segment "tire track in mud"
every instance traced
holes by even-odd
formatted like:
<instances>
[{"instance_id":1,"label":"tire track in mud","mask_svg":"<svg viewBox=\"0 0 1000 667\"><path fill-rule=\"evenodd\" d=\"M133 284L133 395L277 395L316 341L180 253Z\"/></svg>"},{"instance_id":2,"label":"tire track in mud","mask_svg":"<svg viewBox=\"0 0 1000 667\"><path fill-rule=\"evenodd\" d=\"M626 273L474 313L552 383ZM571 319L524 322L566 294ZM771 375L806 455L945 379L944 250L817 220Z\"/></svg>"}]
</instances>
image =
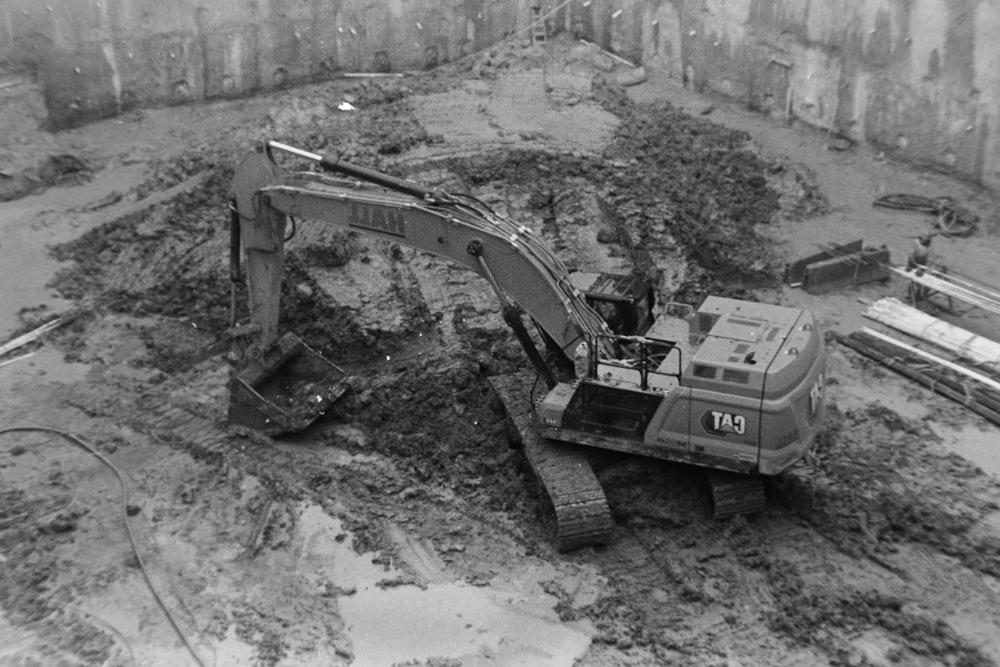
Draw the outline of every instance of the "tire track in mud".
<instances>
[{"instance_id":1,"label":"tire track in mud","mask_svg":"<svg viewBox=\"0 0 1000 667\"><path fill-rule=\"evenodd\" d=\"M767 583L775 602L765 617L770 630L788 638L793 645L807 646L823 653L832 664L858 664L858 660L898 662L902 664L940 660L948 664L979 665L994 664L977 641L948 622L952 610L942 605L950 599L935 585L927 586L926 573L950 570L941 557L925 552L936 565L928 567L909 557L897 558L885 557L845 540L835 524L802 520L795 506L786 506L777 514L769 514L757 532ZM950 602L966 597L982 598L977 588L982 583L976 574L968 570L965 575L938 575L944 582L959 583ZM979 609L997 608L995 600L983 603ZM882 646L874 646L865 638L878 637ZM855 534L859 542L866 537ZM911 547L903 545L903 553ZM923 547L912 545L920 552Z\"/></svg>"},{"instance_id":2,"label":"tire track in mud","mask_svg":"<svg viewBox=\"0 0 1000 667\"><path fill-rule=\"evenodd\" d=\"M823 657L832 664L852 664L863 651L856 638L869 635L887 638L887 654L902 660L956 655L967 665L993 664L983 653L942 619L968 625L976 610L988 608L992 596L976 595L981 604L957 605L957 601L977 582L974 576L945 577L937 571L940 557L931 553L918 568L913 557L870 557L864 549L846 542L839 524L813 516L809 523L797 518L796 493L777 498L793 505L785 509L773 504L763 517L717 524L700 518L680 523L648 516L640 503L635 517L624 507L625 522L616 530L616 543L604 549L588 550L588 558L611 583L612 594L574 612L591 617L599 630L595 642L623 651L637 646L680 664L704 664L705 660L737 659L742 655L773 655L775 665L783 653L796 650ZM108 390L72 396L68 402L93 415L110 417L156 439L210 461L218 461L241 444L191 398L173 396L169 386L122 403L119 391ZM386 502L384 474L357 478L359 516L385 515L382 521L409 520L408 502ZM479 525L478 533L497 531L519 541L527 537L501 523L488 521L488 512L474 504L460 503L449 527L429 532L444 540L456 526ZM373 534L359 542L372 548L393 549ZM640 481L641 493L656 494L656 476ZM437 505L442 513L450 503L434 496L420 502L426 508ZM298 478L314 467L297 457ZM366 502L363 484L379 489ZM943 588L958 588L953 595L933 593ZM922 609L937 610L928 619ZM321 500L322 488L311 495ZM403 489L401 498L414 498Z\"/></svg>"},{"instance_id":3,"label":"tire track in mud","mask_svg":"<svg viewBox=\"0 0 1000 667\"><path fill-rule=\"evenodd\" d=\"M977 532L975 527L997 510L1000 499L995 478L937 444L938 437L921 420L909 420L873 402L862 409L840 411L834 406L826 429L821 433L812 455L780 478L781 493L799 515L831 536L839 546L886 560L894 553L897 544L913 542L955 559L970 569L994 577L1000 574L1000 537L993 531Z\"/></svg>"},{"instance_id":4,"label":"tire track in mud","mask_svg":"<svg viewBox=\"0 0 1000 667\"><path fill-rule=\"evenodd\" d=\"M222 463L228 452L245 448L248 439L238 436L221 421L222 410L215 414L215 406L196 404L206 398L189 389L189 396L176 397L177 387L163 387L156 391L146 384L140 388L129 382L119 382L107 377L100 384L61 390L65 402L91 416L111 419L155 440L187 452L194 458L214 464Z\"/></svg>"},{"instance_id":5,"label":"tire track in mud","mask_svg":"<svg viewBox=\"0 0 1000 667\"><path fill-rule=\"evenodd\" d=\"M676 664L705 664L705 660L756 660L768 655L768 664L787 665L824 661L834 665L870 664L868 660L908 663L956 659L960 665L995 664L981 648L983 628L974 624L974 611L992 607L994 596L975 591L976 575L948 576L941 573L942 563L933 555L917 568L909 557L889 566L846 548L829 534L797 517L792 509L773 506L760 516L721 523L697 521L683 527L627 523L618 527L615 543L588 556L610 583L611 594L579 612L592 618L599 630L596 640L619 648L643 645ZM958 604L963 596L971 596L976 602ZM968 626L962 634L952 626Z\"/></svg>"},{"instance_id":6,"label":"tire track in mud","mask_svg":"<svg viewBox=\"0 0 1000 667\"><path fill-rule=\"evenodd\" d=\"M696 522L684 528L649 525L626 525L620 527L616 542L595 559L603 575L609 579L619 607L611 617L630 619L630 624L603 624L600 618L594 619L603 634L598 638L620 646L634 644L653 646L674 664L705 664L705 660L726 660L742 654L741 647L753 647L756 651L773 644L775 657L787 648L776 641L762 621L759 613L747 614L748 609L766 608L774 599L763 576L750 567L738 567L739 554L735 553L725 527L705 522ZM594 607L603 611L609 603L603 602Z\"/></svg>"}]
</instances>

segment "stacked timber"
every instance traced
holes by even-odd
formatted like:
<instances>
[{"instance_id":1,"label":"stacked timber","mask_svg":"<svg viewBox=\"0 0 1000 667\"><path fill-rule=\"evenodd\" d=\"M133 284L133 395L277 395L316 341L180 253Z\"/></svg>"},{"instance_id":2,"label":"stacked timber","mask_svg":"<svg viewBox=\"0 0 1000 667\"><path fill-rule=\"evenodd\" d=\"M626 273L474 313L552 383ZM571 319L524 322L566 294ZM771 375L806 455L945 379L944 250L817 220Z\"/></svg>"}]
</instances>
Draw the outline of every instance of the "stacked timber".
<instances>
[{"instance_id":1,"label":"stacked timber","mask_svg":"<svg viewBox=\"0 0 1000 667\"><path fill-rule=\"evenodd\" d=\"M865 316L922 340L929 342L951 352L964 359L993 372L1000 372L1000 343L948 323L903 303L896 298L888 297L877 301L866 310Z\"/></svg>"},{"instance_id":2,"label":"stacked timber","mask_svg":"<svg viewBox=\"0 0 1000 667\"><path fill-rule=\"evenodd\" d=\"M71 311L71 312L55 318L35 329L10 340L0 346L0 367L33 356L34 351L15 357L7 359L2 359L12 352L39 340L52 331L76 319L83 311Z\"/></svg>"},{"instance_id":3,"label":"stacked timber","mask_svg":"<svg viewBox=\"0 0 1000 667\"><path fill-rule=\"evenodd\" d=\"M948 273L930 268L922 268L918 270L912 270L899 267L890 267L891 271L904 278L922 286L933 292L942 294L994 314L1000 315L1000 293L989 286L956 274Z\"/></svg>"},{"instance_id":4,"label":"stacked timber","mask_svg":"<svg viewBox=\"0 0 1000 667\"><path fill-rule=\"evenodd\" d=\"M926 386L937 393L957 402L1000 427L1000 382L990 377L946 360L869 329L845 335L838 335L839 342Z\"/></svg>"}]
</instances>

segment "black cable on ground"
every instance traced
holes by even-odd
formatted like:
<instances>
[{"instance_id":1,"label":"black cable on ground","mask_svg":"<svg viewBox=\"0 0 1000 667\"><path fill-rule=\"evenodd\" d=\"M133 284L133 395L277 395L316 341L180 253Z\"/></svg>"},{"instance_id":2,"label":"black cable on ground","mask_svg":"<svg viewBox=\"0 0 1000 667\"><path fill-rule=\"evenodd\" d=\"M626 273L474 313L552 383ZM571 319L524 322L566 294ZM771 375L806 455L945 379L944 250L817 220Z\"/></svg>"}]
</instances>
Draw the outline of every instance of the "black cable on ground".
<instances>
[{"instance_id":1,"label":"black cable on ground","mask_svg":"<svg viewBox=\"0 0 1000 667\"><path fill-rule=\"evenodd\" d=\"M10 427L0 429L0 435L16 432L39 432L57 435L75 444L97 458L115 474L120 484L122 492L122 516L126 530L132 549L144 578L151 593L172 627L184 644L191 656L200 667L207 667L195 650L191 642L176 621L173 615L155 588L137 547L136 541L128 517L128 487L124 476L118 468L108 459L81 438L71 433L54 428L49 427L29 425L29 426Z\"/></svg>"},{"instance_id":2,"label":"black cable on ground","mask_svg":"<svg viewBox=\"0 0 1000 667\"><path fill-rule=\"evenodd\" d=\"M878 198L873 202L874 206L899 210L919 211L937 216L936 227L947 236L967 236L971 234L978 220L978 216L955 202L951 197L941 197L931 198L907 194L898 193L885 195Z\"/></svg>"},{"instance_id":3,"label":"black cable on ground","mask_svg":"<svg viewBox=\"0 0 1000 667\"><path fill-rule=\"evenodd\" d=\"M920 196L898 193L900 194L887 194L876 199L872 204L876 206L898 210L906 210L919 211L929 213L936 213L938 209L937 203L934 199Z\"/></svg>"}]
</instances>

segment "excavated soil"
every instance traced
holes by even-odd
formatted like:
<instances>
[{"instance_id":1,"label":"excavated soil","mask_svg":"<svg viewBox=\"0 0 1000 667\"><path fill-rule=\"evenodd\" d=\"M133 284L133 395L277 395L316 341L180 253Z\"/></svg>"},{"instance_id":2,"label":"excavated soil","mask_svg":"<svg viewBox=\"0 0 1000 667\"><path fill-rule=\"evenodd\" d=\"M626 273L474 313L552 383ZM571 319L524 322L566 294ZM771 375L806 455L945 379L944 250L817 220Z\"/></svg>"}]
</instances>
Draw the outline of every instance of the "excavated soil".
<instances>
[{"instance_id":1,"label":"excavated soil","mask_svg":"<svg viewBox=\"0 0 1000 667\"><path fill-rule=\"evenodd\" d=\"M0 433L0 664L430 665L987 665L1000 663L1000 466L998 429L831 341L828 389L832 409L813 453L768 486L769 508L761 515L716 523L696 469L604 452L591 455L617 521L613 545L566 554L555 552L543 500L507 435L505 417L486 379L527 364L487 283L439 258L301 220L288 247L281 324L349 372L351 390L333 412L303 434L275 439L225 426L229 365L218 343L229 322L228 193L234 164L254 142L266 136L450 191L468 192L537 232L570 268L639 273L654 283L659 299L697 303L708 293L809 307L828 331L846 333L862 325L863 302L905 291L892 282L816 297L780 285L785 263L826 243L857 239L887 244L899 262L926 219L869 207L885 191L938 192L959 197L984 217L975 237L934 242L942 260L997 285L995 203L987 193L856 150L833 152L826 137L652 80L624 89L633 74L589 46L556 41L547 51L511 43L420 76L328 83L250 100L156 110L38 140L38 145L82 156L75 181L1 205L3 279L25 285L0 301L3 340L72 307L82 312L28 357L0 367L0 429L39 424L77 433L121 471L127 499L110 469L79 445L49 432ZM996 330L996 323L973 311L942 314L970 328ZM246 317L244 291L238 289L238 317ZM282 157L289 171L310 166Z\"/></svg>"}]
</instances>

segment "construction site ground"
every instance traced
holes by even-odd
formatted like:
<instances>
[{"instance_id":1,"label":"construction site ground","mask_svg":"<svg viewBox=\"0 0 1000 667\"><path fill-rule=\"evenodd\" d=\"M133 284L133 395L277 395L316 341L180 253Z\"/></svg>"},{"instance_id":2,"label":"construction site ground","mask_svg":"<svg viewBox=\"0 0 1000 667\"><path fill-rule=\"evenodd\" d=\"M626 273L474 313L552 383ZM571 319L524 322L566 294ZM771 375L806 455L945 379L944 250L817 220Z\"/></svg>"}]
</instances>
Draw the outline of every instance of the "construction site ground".
<instances>
[{"instance_id":1,"label":"construction site ground","mask_svg":"<svg viewBox=\"0 0 1000 667\"><path fill-rule=\"evenodd\" d=\"M3 174L38 174L43 158L70 154L81 165L0 206L0 342L71 310L80 315L0 368L0 430L41 425L79 436L122 473L127 499L112 469L73 440L46 430L0 433L0 665L717 665L721 666L992 665L1000 662L1000 431L971 413L830 341L827 423L811 455L768 485L768 509L758 516L715 522L697 469L610 453L592 454L616 522L613 544L564 554L555 551L542 499L506 436L505 419L486 378L528 367L487 283L442 260L300 219L289 249L282 329L294 331L351 374L352 390L335 411L302 435L272 439L225 426L227 357L210 348L228 324L228 188L236 160L265 136L450 190L467 191L540 233L572 269L646 272L662 299L696 300L709 293L808 307L828 332L846 333L873 324L862 317L866 301L907 294L899 279L816 296L780 284L784 262L854 238L885 245L899 264L932 217L871 207L878 195L895 192L954 197L983 217L972 237L934 239L935 259L963 274L1000 286L995 199L970 185L890 160L879 152L648 76L648 80L590 46L554 39L546 49L510 43L420 76L328 82L254 98L139 111L63 133L19 136L7 149ZM997 321L961 305L938 315L967 328L996 335ZM308 166L282 157L289 171Z\"/></svg>"}]
</instances>

